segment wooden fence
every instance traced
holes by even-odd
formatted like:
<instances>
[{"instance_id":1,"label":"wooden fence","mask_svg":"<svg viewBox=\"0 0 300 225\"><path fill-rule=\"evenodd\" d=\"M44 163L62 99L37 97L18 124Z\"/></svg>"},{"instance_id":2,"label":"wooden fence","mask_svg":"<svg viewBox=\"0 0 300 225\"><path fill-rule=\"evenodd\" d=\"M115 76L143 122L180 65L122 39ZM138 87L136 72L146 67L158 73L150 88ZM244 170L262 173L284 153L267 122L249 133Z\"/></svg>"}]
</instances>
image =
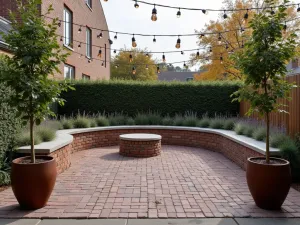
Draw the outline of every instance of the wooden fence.
<instances>
[{"instance_id":1,"label":"wooden fence","mask_svg":"<svg viewBox=\"0 0 300 225\"><path fill-rule=\"evenodd\" d=\"M289 114L276 112L271 114L271 123L272 125L281 127L284 126L289 134L292 135L296 135L294 134L300 133L300 74L296 75L287 77L287 80L296 84L299 87L293 89L290 96L292 99L291 101L283 100L279 100L284 104L288 106L285 110L289 112ZM240 116L245 116L245 114L248 110L249 108L249 103L245 102L241 102L240 107ZM255 114L250 117L254 118L259 118L257 114Z\"/></svg>"}]
</instances>

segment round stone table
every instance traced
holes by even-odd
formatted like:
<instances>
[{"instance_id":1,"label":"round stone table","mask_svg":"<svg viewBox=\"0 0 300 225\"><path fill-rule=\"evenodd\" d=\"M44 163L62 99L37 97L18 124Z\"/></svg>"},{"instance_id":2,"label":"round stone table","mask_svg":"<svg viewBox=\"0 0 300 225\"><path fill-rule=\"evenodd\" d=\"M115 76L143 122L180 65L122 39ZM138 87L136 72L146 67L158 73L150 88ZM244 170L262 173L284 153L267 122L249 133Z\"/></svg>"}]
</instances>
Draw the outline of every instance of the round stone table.
<instances>
[{"instance_id":1,"label":"round stone table","mask_svg":"<svg viewBox=\"0 0 300 225\"><path fill-rule=\"evenodd\" d=\"M119 154L125 156L142 158L151 157L157 156L161 154L161 139L162 139L161 135L151 134L140 133L136 133L134 134L126 134L120 135L120 145Z\"/></svg>"}]
</instances>

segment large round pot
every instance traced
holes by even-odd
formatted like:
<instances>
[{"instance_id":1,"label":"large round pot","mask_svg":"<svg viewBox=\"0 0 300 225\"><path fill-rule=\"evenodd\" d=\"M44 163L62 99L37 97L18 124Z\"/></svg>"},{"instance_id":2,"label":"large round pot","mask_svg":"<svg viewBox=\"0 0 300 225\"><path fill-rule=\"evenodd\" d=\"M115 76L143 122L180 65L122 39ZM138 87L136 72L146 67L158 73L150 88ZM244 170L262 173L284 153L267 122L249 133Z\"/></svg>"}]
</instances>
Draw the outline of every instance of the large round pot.
<instances>
[{"instance_id":1,"label":"large round pot","mask_svg":"<svg viewBox=\"0 0 300 225\"><path fill-rule=\"evenodd\" d=\"M262 164L257 160L264 160L264 157L254 157L248 158L247 169L247 183L253 198L257 206L263 209L274 210L280 209L288 194L291 184L291 176L290 163L284 159L274 158L269 158L275 160L279 163L271 164Z\"/></svg>"},{"instance_id":2,"label":"large round pot","mask_svg":"<svg viewBox=\"0 0 300 225\"><path fill-rule=\"evenodd\" d=\"M41 208L45 206L51 194L55 184L57 173L56 166L56 162L53 157L49 156L36 156L37 163L33 164L31 163L27 164L21 163L24 159L30 159L30 157L24 157L15 159L12 163L11 180L12 189L16 198L20 204L21 208L30 209L37 209Z\"/></svg>"}]
</instances>

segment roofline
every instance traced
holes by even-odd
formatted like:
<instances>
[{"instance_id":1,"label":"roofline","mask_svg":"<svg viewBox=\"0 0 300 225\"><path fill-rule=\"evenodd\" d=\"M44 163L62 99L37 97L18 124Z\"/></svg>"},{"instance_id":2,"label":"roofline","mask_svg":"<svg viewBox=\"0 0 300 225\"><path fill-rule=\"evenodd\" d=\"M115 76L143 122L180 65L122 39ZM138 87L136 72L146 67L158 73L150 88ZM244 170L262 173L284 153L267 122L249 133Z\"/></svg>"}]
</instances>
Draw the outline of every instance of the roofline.
<instances>
[{"instance_id":1,"label":"roofline","mask_svg":"<svg viewBox=\"0 0 300 225\"><path fill-rule=\"evenodd\" d=\"M104 12L103 6L102 5L101 0L99 0L100 7L102 11L102 15L103 13L105 20L105 24L108 31L108 26L106 16ZM110 39L110 32L108 32L108 39Z\"/></svg>"}]
</instances>

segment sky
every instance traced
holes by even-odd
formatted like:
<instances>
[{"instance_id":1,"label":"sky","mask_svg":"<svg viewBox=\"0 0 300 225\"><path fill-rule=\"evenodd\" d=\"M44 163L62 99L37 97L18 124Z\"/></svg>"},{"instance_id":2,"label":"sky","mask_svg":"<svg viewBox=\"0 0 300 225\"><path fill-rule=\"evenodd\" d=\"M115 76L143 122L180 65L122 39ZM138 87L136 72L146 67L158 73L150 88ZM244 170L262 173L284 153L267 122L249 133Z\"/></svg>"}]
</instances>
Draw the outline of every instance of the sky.
<instances>
[{"instance_id":1,"label":"sky","mask_svg":"<svg viewBox=\"0 0 300 225\"><path fill-rule=\"evenodd\" d=\"M121 32L152 34L187 34L195 33L195 30L200 30L204 28L205 24L212 20L218 19L218 12L209 12L206 16L200 11L193 11L181 10L181 17L179 18L176 16L178 9L172 9L157 7L157 12L158 20L155 22L151 21L151 17L153 6L140 3L138 10L134 6L134 1L130 0L109 0L105 2L102 0L101 1L107 21L109 30L113 30ZM144 49L146 48L150 51L160 51L160 52L177 50L175 46L178 37L156 37L157 42L153 44L153 37L147 37L135 36L138 48ZM218 9L222 8L222 0L144 0L147 2L180 7L197 8L214 9ZM131 49L131 40L132 36L126 35L118 35L118 39L114 41L114 34L111 32L110 37L114 42L112 46L113 49L118 49L126 47ZM181 37L181 46L180 50L191 49L198 49L196 36L191 37ZM179 53L165 54L167 63L182 61L188 61L190 52L186 52L183 56ZM157 54L153 55L158 59L162 59L162 54ZM182 67L183 63L173 65ZM198 69L197 67L193 67L192 70Z\"/></svg>"}]
</instances>

